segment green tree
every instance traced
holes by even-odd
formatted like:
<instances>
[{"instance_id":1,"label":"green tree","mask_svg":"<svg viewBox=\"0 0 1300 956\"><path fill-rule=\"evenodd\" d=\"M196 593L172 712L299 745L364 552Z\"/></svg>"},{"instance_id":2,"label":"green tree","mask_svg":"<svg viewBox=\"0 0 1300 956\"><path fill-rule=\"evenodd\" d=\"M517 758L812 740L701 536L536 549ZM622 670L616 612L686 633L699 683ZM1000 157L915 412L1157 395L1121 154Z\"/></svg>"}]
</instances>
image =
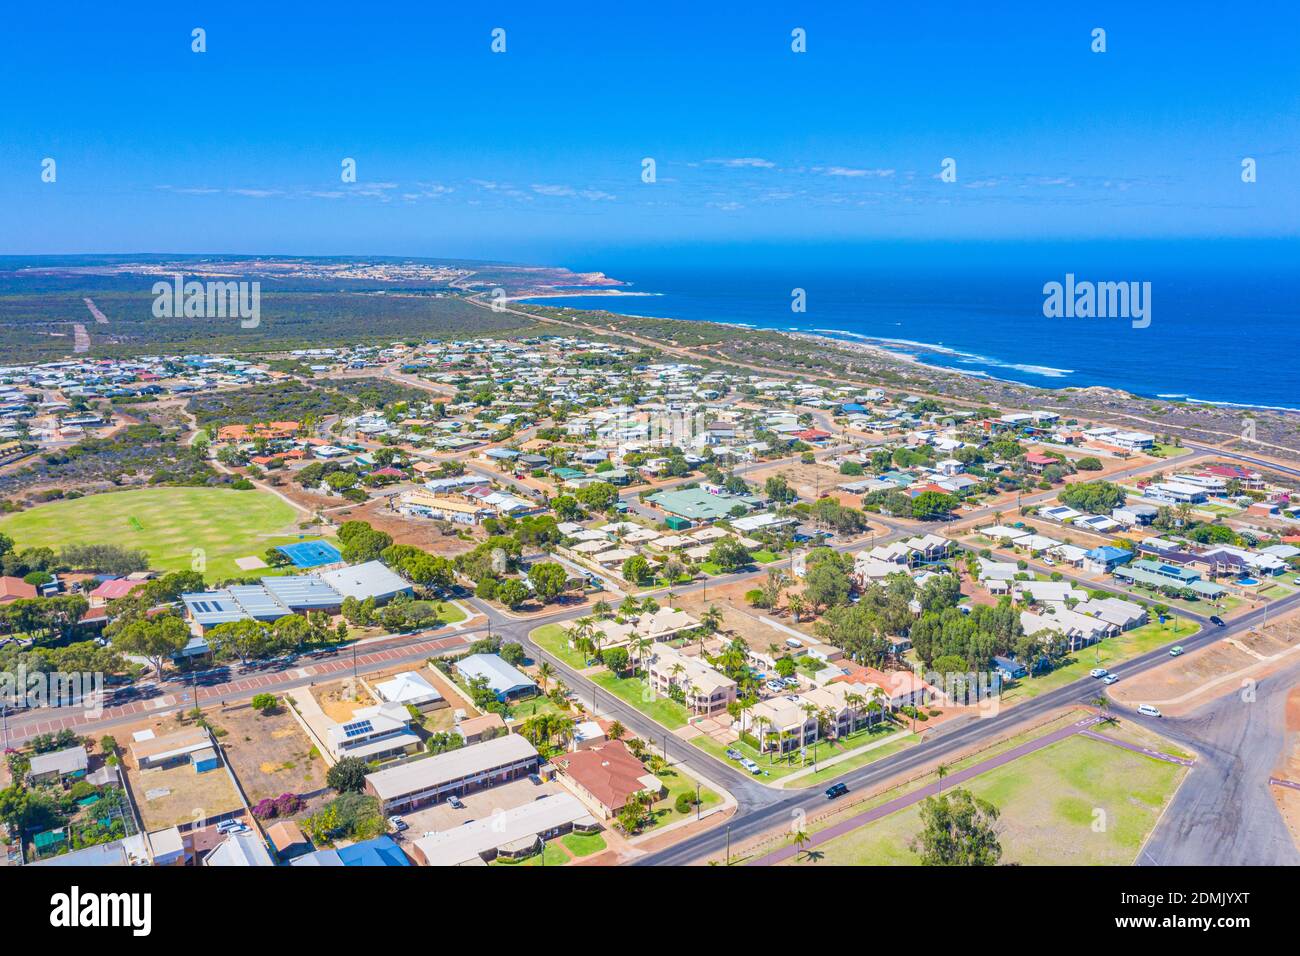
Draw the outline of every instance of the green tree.
<instances>
[{"instance_id":1,"label":"green tree","mask_svg":"<svg viewBox=\"0 0 1300 956\"><path fill-rule=\"evenodd\" d=\"M969 791L959 788L941 796L926 798L920 810L924 829L912 840L911 849L920 854L922 865L935 866L993 866L999 862L1002 852L995 827L1000 812L989 802L972 796Z\"/></svg>"},{"instance_id":2,"label":"green tree","mask_svg":"<svg viewBox=\"0 0 1300 956\"><path fill-rule=\"evenodd\" d=\"M113 647L121 653L139 655L149 660L160 678L164 661L184 649L191 636L189 629L181 618L173 614L163 614L150 618L141 618L133 621L114 636Z\"/></svg>"},{"instance_id":3,"label":"green tree","mask_svg":"<svg viewBox=\"0 0 1300 956\"><path fill-rule=\"evenodd\" d=\"M569 576L564 567L557 562L542 562L533 565L528 572L528 577L534 588L534 592L538 599L544 603L549 603L564 592Z\"/></svg>"},{"instance_id":4,"label":"green tree","mask_svg":"<svg viewBox=\"0 0 1300 956\"><path fill-rule=\"evenodd\" d=\"M622 567L622 574L625 580L637 585L647 583L652 577L650 565L646 558L641 555L635 555L625 560Z\"/></svg>"},{"instance_id":5,"label":"green tree","mask_svg":"<svg viewBox=\"0 0 1300 956\"><path fill-rule=\"evenodd\" d=\"M339 793L363 791L365 786L365 777L368 772L368 768L364 760L358 757L347 756L342 758L331 767L327 773L326 784Z\"/></svg>"},{"instance_id":6,"label":"green tree","mask_svg":"<svg viewBox=\"0 0 1300 956\"><path fill-rule=\"evenodd\" d=\"M497 600L511 610L517 609L529 599L530 593L525 585L517 579L511 578L504 581L497 590Z\"/></svg>"}]
</instances>

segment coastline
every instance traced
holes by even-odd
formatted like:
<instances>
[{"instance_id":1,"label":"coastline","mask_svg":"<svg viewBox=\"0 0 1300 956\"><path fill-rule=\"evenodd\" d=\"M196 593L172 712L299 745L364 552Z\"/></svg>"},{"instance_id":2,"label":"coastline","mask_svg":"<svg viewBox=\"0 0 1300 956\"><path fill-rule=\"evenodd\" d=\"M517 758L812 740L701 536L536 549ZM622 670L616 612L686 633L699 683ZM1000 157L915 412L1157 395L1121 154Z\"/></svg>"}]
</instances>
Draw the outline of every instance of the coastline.
<instances>
[{"instance_id":1,"label":"coastline","mask_svg":"<svg viewBox=\"0 0 1300 956\"><path fill-rule=\"evenodd\" d=\"M827 329L808 330L761 326L727 320L654 316L620 310L612 313L624 318L654 321L700 322L745 331L761 331L784 335L824 347L831 346L868 355L878 360L933 373L954 375L966 380L993 383L1032 390L1049 395L1055 392L1105 394L1146 402L1157 402L1224 410L1251 410L1286 415L1300 415L1300 406L1284 406L1194 397L1188 393L1147 394L1099 382L1053 386L1030 382L982 370L964 369L925 361L916 354L877 343L891 340L844 331ZM511 300L525 303L543 299L600 297L659 297L667 294L656 292L638 292L611 289L577 292L558 291L542 294L526 294ZM912 345L922 350L961 355L974 355L939 344L907 340L897 340L899 345ZM977 355L994 366L1039 370L1040 375L1073 371L1034 365L1017 365ZM571 307L580 312L594 310Z\"/></svg>"}]
</instances>

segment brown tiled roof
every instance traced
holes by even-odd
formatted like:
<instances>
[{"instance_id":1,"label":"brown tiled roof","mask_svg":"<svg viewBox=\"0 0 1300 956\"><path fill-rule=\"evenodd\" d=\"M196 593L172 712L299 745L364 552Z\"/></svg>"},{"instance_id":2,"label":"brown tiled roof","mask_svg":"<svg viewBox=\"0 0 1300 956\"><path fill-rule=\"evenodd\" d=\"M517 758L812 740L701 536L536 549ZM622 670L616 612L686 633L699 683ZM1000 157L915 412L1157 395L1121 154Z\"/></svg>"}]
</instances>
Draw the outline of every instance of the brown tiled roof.
<instances>
[{"instance_id":1,"label":"brown tiled roof","mask_svg":"<svg viewBox=\"0 0 1300 956\"><path fill-rule=\"evenodd\" d=\"M639 760L629 752L620 739L584 750L575 751L552 759L558 768L604 805L614 811L621 809L631 796L646 788L641 780L648 772Z\"/></svg>"}]
</instances>

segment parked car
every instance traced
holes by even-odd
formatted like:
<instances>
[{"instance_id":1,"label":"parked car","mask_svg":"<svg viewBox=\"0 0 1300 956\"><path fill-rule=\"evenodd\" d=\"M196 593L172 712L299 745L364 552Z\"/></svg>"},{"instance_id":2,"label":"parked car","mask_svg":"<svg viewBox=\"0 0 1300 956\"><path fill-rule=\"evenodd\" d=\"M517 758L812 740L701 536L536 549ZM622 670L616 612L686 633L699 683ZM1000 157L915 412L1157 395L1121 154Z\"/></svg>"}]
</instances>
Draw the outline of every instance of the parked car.
<instances>
[{"instance_id":1,"label":"parked car","mask_svg":"<svg viewBox=\"0 0 1300 956\"><path fill-rule=\"evenodd\" d=\"M801 685L798 676L792 676L785 678L783 682L787 688L797 688Z\"/></svg>"},{"instance_id":2,"label":"parked car","mask_svg":"<svg viewBox=\"0 0 1300 956\"><path fill-rule=\"evenodd\" d=\"M1226 626L1224 621L1220 617L1216 615L1212 615L1209 619L1211 622L1220 627Z\"/></svg>"},{"instance_id":3,"label":"parked car","mask_svg":"<svg viewBox=\"0 0 1300 956\"><path fill-rule=\"evenodd\" d=\"M762 772L760 766L752 760L744 757L741 761L741 765L749 772L756 775Z\"/></svg>"},{"instance_id":4,"label":"parked car","mask_svg":"<svg viewBox=\"0 0 1300 956\"><path fill-rule=\"evenodd\" d=\"M528 775L528 780L534 784L534 785L539 786L543 783L542 779L537 773L532 773Z\"/></svg>"},{"instance_id":5,"label":"parked car","mask_svg":"<svg viewBox=\"0 0 1300 956\"><path fill-rule=\"evenodd\" d=\"M388 818L388 822L391 827L399 833L408 829L408 825L401 816L393 815Z\"/></svg>"},{"instance_id":6,"label":"parked car","mask_svg":"<svg viewBox=\"0 0 1300 956\"><path fill-rule=\"evenodd\" d=\"M1174 657L1181 656L1184 652L1184 648L1181 646L1175 646L1169 650L1169 656Z\"/></svg>"},{"instance_id":7,"label":"parked car","mask_svg":"<svg viewBox=\"0 0 1300 956\"><path fill-rule=\"evenodd\" d=\"M1101 678L1102 682L1107 685L1111 685L1119 680L1118 676L1112 673L1108 673L1105 677Z\"/></svg>"},{"instance_id":8,"label":"parked car","mask_svg":"<svg viewBox=\"0 0 1300 956\"><path fill-rule=\"evenodd\" d=\"M848 793L848 788L846 784L842 783L837 783L828 788L825 792L826 798L832 800L844 795Z\"/></svg>"},{"instance_id":9,"label":"parked car","mask_svg":"<svg viewBox=\"0 0 1300 956\"><path fill-rule=\"evenodd\" d=\"M787 638L784 643L788 648L795 649L802 648L803 644L801 640L794 638Z\"/></svg>"},{"instance_id":10,"label":"parked car","mask_svg":"<svg viewBox=\"0 0 1300 956\"><path fill-rule=\"evenodd\" d=\"M770 680L766 682L765 686L771 693L778 694L784 692L786 688L784 681Z\"/></svg>"},{"instance_id":11,"label":"parked car","mask_svg":"<svg viewBox=\"0 0 1300 956\"><path fill-rule=\"evenodd\" d=\"M453 795L448 798L448 804L455 809L465 809L465 804L457 796Z\"/></svg>"},{"instance_id":12,"label":"parked car","mask_svg":"<svg viewBox=\"0 0 1300 956\"><path fill-rule=\"evenodd\" d=\"M226 820L218 823L216 829L219 834L227 835L237 833L246 832L249 828L245 824L238 820Z\"/></svg>"},{"instance_id":13,"label":"parked car","mask_svg":"<svg viewBox=\"0 0 1300 956\"><path fill-rule=\"evenodd\" d=\"M1104 678L1109 672L1103 668L1095 668L1090 671L1090 676L1095 679Z\"/></svg>"},{"instance_id":14,"label":"parked car","mask_svg":"<svg viewBox=\"0 0 1300 956\"><path fill-rule=\"evenodd\" d=\"M744 758L740 752L732 748L728 748L725 752L725 755L730 759L736 761L742 761Z\"/></svg>"},{"instance_id":15,"label":"parked car","mask_svg":"<svg viewBox=\"0 0 1300 956\"><path fill-rule=\"evenodd\" d=\"M1137 709L1140 714L1150 717L1162 717L1160 710L1153 706L1148 704L1142 704Z\"/></svg>"}]
</instances>

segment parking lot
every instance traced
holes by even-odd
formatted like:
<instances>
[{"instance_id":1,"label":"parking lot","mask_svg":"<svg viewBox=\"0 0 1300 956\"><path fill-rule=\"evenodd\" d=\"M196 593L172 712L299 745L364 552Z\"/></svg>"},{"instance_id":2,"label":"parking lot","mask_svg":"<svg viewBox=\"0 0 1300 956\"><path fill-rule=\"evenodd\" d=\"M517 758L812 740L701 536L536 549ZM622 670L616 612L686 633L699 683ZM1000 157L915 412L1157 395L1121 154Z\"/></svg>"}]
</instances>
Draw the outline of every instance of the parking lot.
<instances>
[{"instance_id":1,"label":"parking lot","mask_svg":"<svg viewBox=\"0 0 1300 956\"><path fill-rule=\"evenodd\" d=\"M400 815L409 827L401 836L409 840L418 839L427 832L439 832L476 820L489 819L493 814L527 804L543 796L565 792L559 784L547 781L539 785L524 778L463 797L464 809L456 809L445 802Z\"/></svg>"}]
</instances>

